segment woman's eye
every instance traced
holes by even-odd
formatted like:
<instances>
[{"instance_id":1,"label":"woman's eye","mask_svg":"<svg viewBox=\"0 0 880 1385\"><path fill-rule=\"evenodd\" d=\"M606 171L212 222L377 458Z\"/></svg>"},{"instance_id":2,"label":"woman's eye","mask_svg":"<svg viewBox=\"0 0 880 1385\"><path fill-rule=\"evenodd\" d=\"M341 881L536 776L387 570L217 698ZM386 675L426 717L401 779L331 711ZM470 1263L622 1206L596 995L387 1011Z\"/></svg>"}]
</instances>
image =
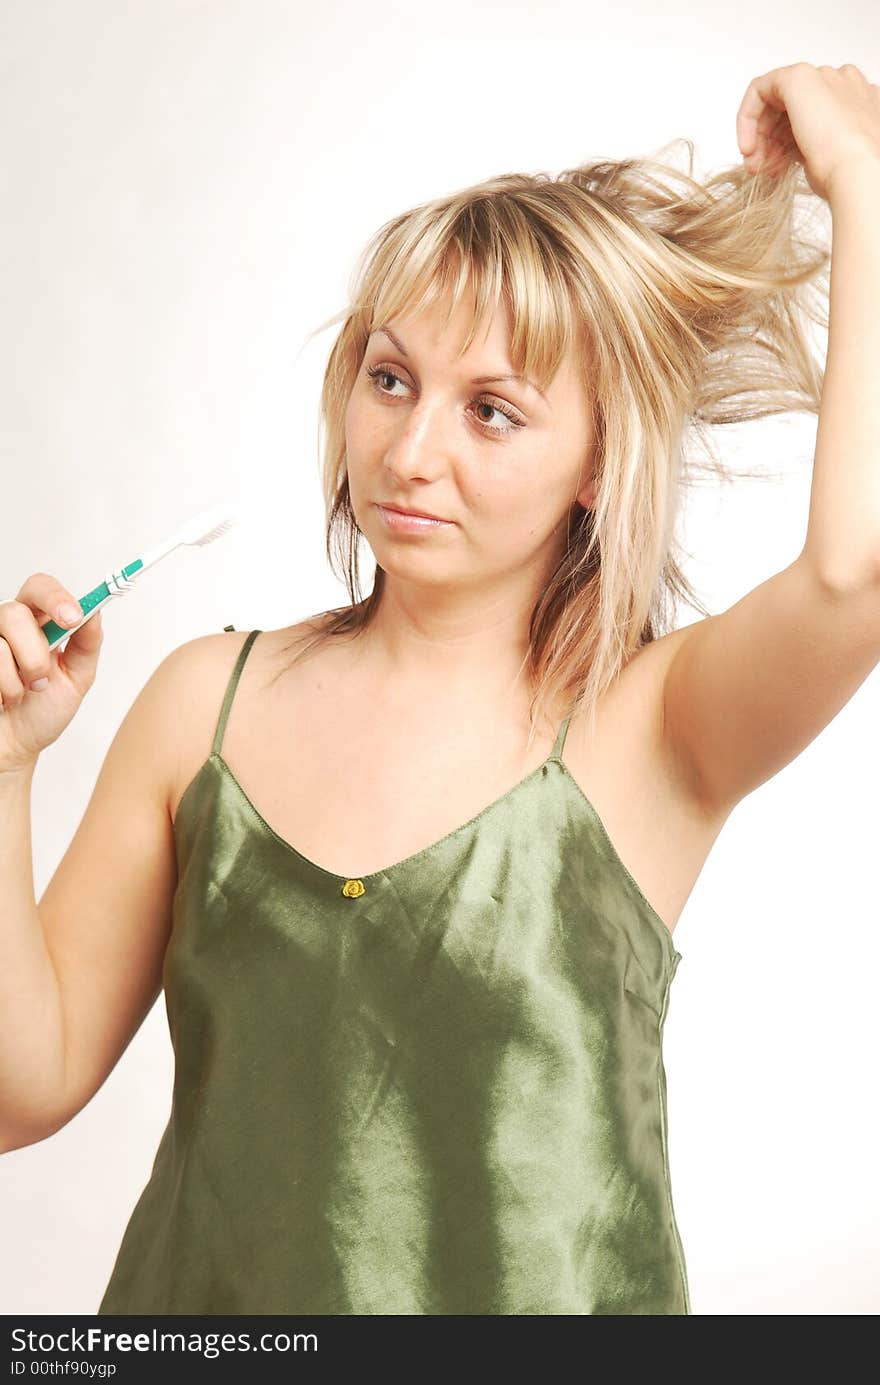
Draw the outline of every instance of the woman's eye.
<instances>
[{"instance_id":1,"label":"woman's eye","mask_svg":"<svg viewBox=\"0 0 880 1385\"><path fill-rule=\"evenodd\" d=\"M507 419L510 426L491 424L481 417L477 420L486 431L498 434L510 434L517 428L524 426L524 422L510 409L499 401L481 395L474 402L478 408L491 410ZM367 367L367 374L371 380L373 389L381 397L401 397L390 394L390 390L382 382L388 380L404 384L401 378L395 371L383 366Z\"/></svg>"}]
</instances>

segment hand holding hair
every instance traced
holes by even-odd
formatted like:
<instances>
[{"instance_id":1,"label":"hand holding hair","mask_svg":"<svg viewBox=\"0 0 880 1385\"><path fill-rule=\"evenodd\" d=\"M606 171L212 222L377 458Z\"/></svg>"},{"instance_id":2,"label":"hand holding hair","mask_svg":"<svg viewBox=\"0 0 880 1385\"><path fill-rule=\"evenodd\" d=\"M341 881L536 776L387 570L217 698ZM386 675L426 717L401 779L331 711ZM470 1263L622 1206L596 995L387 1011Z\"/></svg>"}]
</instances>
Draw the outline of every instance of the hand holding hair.
<instances>
[{"instance_id":1,"label":"hand holding hair","mask_svg":"<svg viewBox=\"0 0 880 1385\"><path fill-rule=\"evenodd\" d=\"M736 123L738 143L748 172L778 175L789 161L801 162L812 191L825 200L830 202L832 183L845 170L869 162L880 168L880 87L869 82L859 68L848 63L838 68L799 62L764 73L750 82L737 113Z\"/></svg>"}]
</instances>

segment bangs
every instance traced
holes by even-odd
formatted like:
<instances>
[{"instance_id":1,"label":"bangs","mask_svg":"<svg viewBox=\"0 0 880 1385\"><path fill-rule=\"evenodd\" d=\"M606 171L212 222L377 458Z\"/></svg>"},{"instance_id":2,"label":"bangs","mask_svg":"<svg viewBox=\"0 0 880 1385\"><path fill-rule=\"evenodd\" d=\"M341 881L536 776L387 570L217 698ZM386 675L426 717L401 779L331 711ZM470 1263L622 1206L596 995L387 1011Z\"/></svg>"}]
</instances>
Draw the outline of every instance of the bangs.
<instances>
[{"instance_id":1,"label":"bangs","mask_svg":"<svg viewBox=\"0 0 880 1385\"><path fill-rule=\"evenodd\" d=\"M573 296L560 265L563 257L551 243L546 228L516 200L497 195L469 201L438 216L436 207L418 208L384 232L363 281L364 296L359 306L366 336L397 315L415 315L448 297L445 327L466 297L473 305L473 317L458 357L466 352L484 323L487 329L492 316L502 304L508 309L513 327L509 350L514 369L546 389L566 354L582 343L583 333L577 329Z\"/></svg>"}]
</instances>

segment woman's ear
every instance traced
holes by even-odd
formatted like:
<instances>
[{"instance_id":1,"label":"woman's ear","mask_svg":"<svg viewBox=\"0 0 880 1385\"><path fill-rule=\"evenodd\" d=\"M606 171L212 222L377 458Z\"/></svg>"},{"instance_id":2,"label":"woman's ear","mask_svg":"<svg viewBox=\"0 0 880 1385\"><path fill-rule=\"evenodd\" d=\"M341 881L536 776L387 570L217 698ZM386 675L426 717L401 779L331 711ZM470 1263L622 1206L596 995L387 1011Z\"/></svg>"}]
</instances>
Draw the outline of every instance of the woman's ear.
<instances>
[{"instance_id":1,"label":"woman's ear","mask_svg":"<svg viewBox=\"0 0 880 1385\"><path fill-rule=\"evenodd\" d=\"M593 509L595 502L596 485L591 481L581 488L576 498L577 500L585 510Z\"/></svg>"},{"instance_id":2,"label":"woman's ear","mask_svg":"<svg viewBox=\"0 0 880 1385\"><path fill-rule=\"evenodd\" d=\"M577 480L579 484L579 488L576 494L576 500L586 511L594 508L597 488L596 459L590 447L586 452L582 460Z\"/></svg>"}]
</instances>

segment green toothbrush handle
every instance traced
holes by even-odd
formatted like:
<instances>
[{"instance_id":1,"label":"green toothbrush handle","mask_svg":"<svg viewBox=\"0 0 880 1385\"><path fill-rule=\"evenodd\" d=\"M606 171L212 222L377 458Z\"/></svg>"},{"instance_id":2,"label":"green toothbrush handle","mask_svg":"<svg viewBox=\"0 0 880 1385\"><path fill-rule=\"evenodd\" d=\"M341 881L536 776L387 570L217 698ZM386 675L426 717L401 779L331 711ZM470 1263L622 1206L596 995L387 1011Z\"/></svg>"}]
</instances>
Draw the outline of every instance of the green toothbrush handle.
<instances>
[{"instance_id":1,"label":"green toothbrush handle","mask_svg":"<svg viewBox=\"0 0 880 1385\"><path fill-rule=\"evenodd\" d=\"M110 573L106 579L79 600L84 613L83 618L74 626L61 626L51 619L40 627L46 636L50 648L54 648L63 639L67 638L82 626L92 615L112 598L123 595L133 584L130 579L144 566L141 560L137 560L116 573Z\"/></svg>"}]
</instances>

